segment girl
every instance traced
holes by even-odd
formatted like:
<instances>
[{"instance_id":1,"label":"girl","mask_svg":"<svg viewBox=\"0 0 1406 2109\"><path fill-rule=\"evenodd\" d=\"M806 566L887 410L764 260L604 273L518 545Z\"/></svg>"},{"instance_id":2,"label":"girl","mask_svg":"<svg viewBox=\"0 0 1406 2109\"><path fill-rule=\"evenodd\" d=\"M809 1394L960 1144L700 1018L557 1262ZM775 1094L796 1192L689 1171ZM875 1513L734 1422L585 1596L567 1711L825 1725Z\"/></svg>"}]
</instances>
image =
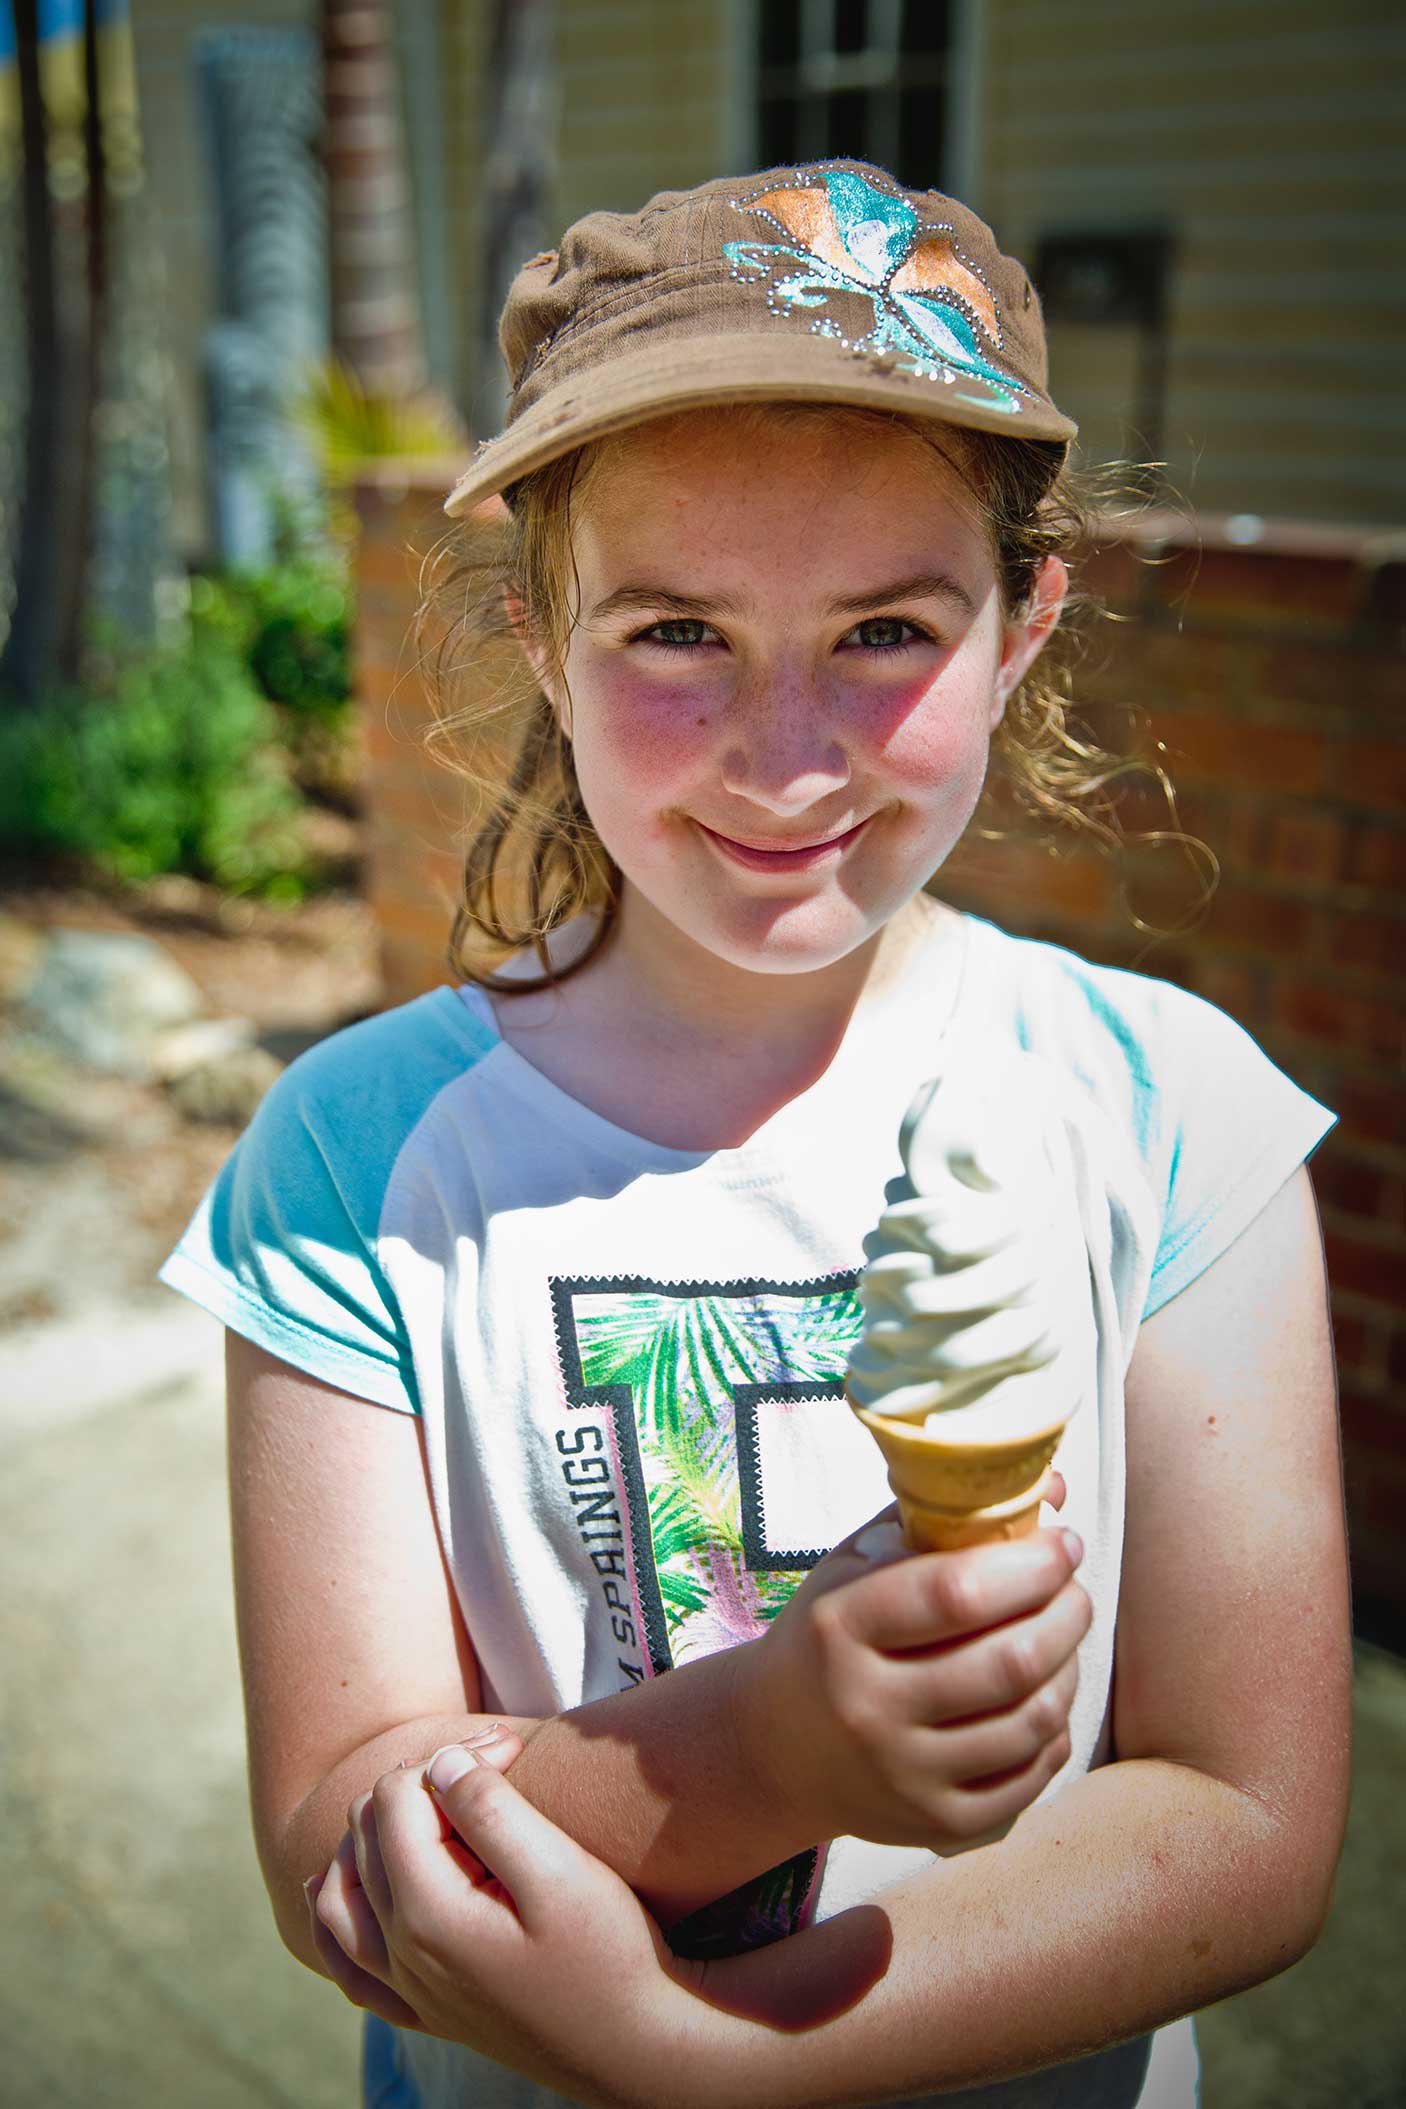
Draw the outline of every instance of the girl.
<instances>
[{"instance_id":1,"label":"girl","mask_svg":"<svg viewBox=\"0 0 1406 2109\"><path fill-rule=\"evenodd\" d=\"M925 893L973 815L992 747L1047 810L1076 750L1037 666L1066 596L1068 424L1048 398L1039 308L1023 271L963 207L844 162L665 194L634 217L591 216L519 275L502 324L514 404L507 432L481 449L449 509L507 496L504 592L533 696L471 851L457 938L475 941L461 981L325 1041L280 1079L162 1274L227 1322L236 1574L258 1848L284 1940L368 2011L367 2099L422 2104L810 2105L949 2100L1179 2107L1196 2099L1189 2011L1287 1966L1321 1928L1344 1819L1348 1674L1345 1560L1320 1242L1304 1161L1330 1123L1225 1017L1178 990L1004 935ZM914 1088L935 1072L981 1076L997 1123L1013 1053L1038 1063L1078 1172L1063 1231L1087 1250L1087 1292L1064 1317L1085 1397L1061 1449L1065 1514L1025 1544L902 1557L877 1454L840 1399L859 1319L853 1284Z\"/></svg>"}]
</instances>

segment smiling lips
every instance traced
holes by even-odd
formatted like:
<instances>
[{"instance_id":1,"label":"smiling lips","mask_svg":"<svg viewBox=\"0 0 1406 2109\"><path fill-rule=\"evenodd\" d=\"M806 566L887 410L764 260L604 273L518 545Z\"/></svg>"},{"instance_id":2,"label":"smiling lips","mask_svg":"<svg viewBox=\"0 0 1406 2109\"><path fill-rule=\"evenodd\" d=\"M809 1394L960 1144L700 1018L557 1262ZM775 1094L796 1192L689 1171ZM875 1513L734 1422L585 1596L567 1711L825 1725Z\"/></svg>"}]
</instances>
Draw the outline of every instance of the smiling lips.
<instances>
[{"instance_id":1,"label":"smiling lips","mask_svg":"<svg viewBox=\"0 0 1406 2109\"><path fill-rule=\"evenodd\" d=\"M843 832L816 842L791 846L762 846L742 842L697 823L704 836L731 860L753 870L782 872L804 870L837 858L868 824L867 818Z\"/></svg>"}]
</instances>

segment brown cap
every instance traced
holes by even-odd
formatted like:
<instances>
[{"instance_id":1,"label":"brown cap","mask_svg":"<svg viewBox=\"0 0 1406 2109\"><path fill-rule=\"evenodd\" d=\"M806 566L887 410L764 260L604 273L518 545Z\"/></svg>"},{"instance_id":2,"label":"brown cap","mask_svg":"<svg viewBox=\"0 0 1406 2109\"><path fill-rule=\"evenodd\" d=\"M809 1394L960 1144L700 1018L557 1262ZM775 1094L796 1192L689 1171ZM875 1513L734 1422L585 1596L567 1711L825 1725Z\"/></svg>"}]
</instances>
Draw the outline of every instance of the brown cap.
<instances>
[{"instance_id":1,"label":"brown cap","mask_svg":"<svg viewBox=\"0 0 1406 2109\"><path fill-rule=\"evenodd\" d=\"M559 249L534 258L517 274L502 317L500 339L512 387L506 430L480 446L445 507L455 515L584 442L663 414L717 404L775 400L818 401L889 410L1025 439L1067 443L1077 430L1048 397L1045 341L1039 303L1023 266L1000 252L988 227L964 206L936 192L905 192L881 170L848 160L707 182L692 191L660 193L637 214L592 213L569 228Z\"/></svg>"}]
</instances>

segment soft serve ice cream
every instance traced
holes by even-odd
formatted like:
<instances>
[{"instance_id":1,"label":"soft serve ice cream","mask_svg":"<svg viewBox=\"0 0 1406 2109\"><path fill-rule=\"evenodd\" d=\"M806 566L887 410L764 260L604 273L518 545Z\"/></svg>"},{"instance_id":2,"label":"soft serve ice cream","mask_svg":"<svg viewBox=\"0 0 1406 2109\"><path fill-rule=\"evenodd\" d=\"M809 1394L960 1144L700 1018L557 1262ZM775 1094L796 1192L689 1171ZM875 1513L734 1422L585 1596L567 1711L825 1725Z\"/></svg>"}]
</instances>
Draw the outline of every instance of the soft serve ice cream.
<instances>
[{"instance_id":1,"label":"soft serve ice cream","mask_svg":"<svg viewBox=\"0 0 1406 2109\"><path fill-rule=\"evenodd\" d=\"M1049 1145L1056 1118L1041 1085L1040 1064L1021 1062L999 1082L941 1077L921 1087L899 1132L904 1175L889 1186L884 1212L863 1245L867 1261L858 1283L865 1324L851 1362L846 1388L854 1405L950 1445L1020 1442L1069 1418L1078 1393L1062 1365L1060 1298L1068 1294L1071 1264L1086 1266L1083 1253L1069 1252L1070 1214L1062 1207Z\"/></svg>"}]
</instances>

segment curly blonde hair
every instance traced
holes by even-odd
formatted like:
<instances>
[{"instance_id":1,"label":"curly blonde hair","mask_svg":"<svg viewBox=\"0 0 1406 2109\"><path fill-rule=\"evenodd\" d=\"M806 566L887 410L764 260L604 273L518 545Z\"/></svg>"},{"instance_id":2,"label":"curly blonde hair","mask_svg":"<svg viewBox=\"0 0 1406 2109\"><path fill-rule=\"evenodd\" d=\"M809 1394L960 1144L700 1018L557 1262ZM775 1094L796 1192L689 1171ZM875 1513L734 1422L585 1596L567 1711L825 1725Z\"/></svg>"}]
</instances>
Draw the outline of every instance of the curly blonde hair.
<instances>
[{"instance_id":1,"label":"curly blonde hair","mask_svg":"<svg viewBox=\"0 0 1406 2109\"><path fill-rule=\"evenodd\" d=\"M512 610L550 680L561 676L579 598L572 547L572 519L613 440L606 438L551 462L506 492L506 515L491 524L481 518L443 541L428 563L416 634L435 712L424 739L467 784L472 798L462 892L447 951L452 972L488 988L544 988L579 970L609 941L620 907L620 873L595 831L581 797L568 737L517 639ZM1073 564L1091 545L1094 508L1107 480L1076 476L1061 445L964 430L882 412L819 404L780 403L730 413L757 419L832 419L910 431L935 451L969 488L990 535L1007 617L1028 606L1044 559L1054 554ZM993 744L993 763L1023 811L1043 824L1112 843L1122 839L1108 786L1137 763L1102 749L1072 718L1072 671L1099 604L1071 590L1055 634L1010 697ZM546 943L551 931L580 914L596 919L592 941L565 966L553 966ZM531 948L542 966L540 980L499 979L505 959Z\"/></svg>"}]
</instances>

